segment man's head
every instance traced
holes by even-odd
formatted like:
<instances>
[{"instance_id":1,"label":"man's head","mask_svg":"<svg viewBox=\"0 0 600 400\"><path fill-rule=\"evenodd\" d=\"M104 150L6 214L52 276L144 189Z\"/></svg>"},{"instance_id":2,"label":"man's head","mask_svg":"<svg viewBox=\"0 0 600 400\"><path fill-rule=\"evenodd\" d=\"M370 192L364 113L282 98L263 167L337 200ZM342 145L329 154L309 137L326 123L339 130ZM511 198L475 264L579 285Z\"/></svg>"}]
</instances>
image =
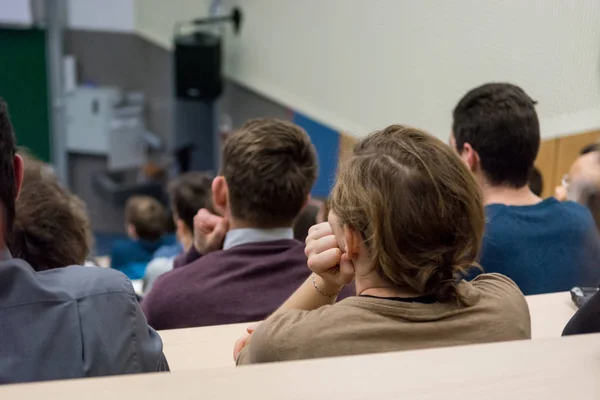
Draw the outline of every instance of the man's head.
<instances>
[{"instance_id":1,"label":"man's head","mask_svg":"<svg viewBox=\"0 0 600 400\"><path fill-rule=\"evenodd\" d=\"M593 152L600 152L600 142L593 142L583 147L580 152L580 155L584 155Z\"/></svg>"},{"instance_id":2,"label":"man's head","mask_svg":"<svg viewBox=\"0 0 600 400\"><path fill-rule=\"evenodd\" d=\"M220 175L212 182L213 202L216 210L235 225L260 228L291 227L295 219L308 201L310 192L317 175L317 161L314 147L305 131L293 123L272 119L260 119L247 122L240 129L229 135L224 145Z\"/></svg>"},{"instance_id":3,"label":"man's head","mask_svg":"<svg viewBox=\"0 0 600 400\"><path fill-rule=\"evenodd\" d=\"M15 215L15 202L20 190L23 179L23 161L20 156L16 155L16 143L12 125L9 116L6 102L0 97L0 202L3 209L3 214L0 218L0 248L10 240L10 236L12 232Z\"/></svg>"},{"instance_id":4,"label":"man's head","mask_svg":"<svg viewBox=\"0 0 600 400\"><path fill-rule=\"evenodd\" d=\"M84 204L67 190L60 185L52 170L47 165L27 154L21 153L24 160L24 182L19 198L16 203L16 215L12 237L9 247L13 256L25 260L37 271L58 268L73 265L83 265L92 245L91 225Z\"/></svg>"},{"instance_id":5,"label":"man's head","mask_svg":"<svg viewBox=\"0 0 600 400\"><path fill-rule=\"evenodd\" d=\"M600 228L600 152L596 151L592 151L580 156L575 162L570 169L569 178L569 185L567 191L567 199L573 201L577 202L589 208L595 220L598 227Z\"/></svg>"},{"instance_id":6,"label":"man's head","mask_svg":"<svg viewBox=\"0 0 600 400\"><path fill-rule=\"evenodd\" d=\"M130 237L147 241L157 241L165 233L167 224L167 215L165 207L157 200L148 196L133 196L127 202L125 210L125 220L128 233Z\"/></svg>"},{"instance_id":7,"label":"man's head","mask_svg":"<svg viewBox=\"0 0 600 400\"><path fill-rule=\"evenodd\" d=\"M193 239L193 219L199 209L206 208L213 213L211 186L212 182L212 178L206 174L199 172L189 172L180 176L169 184L168 191L173 217L176 227L177 237L182 242L191 242L190 239Z\"/></svg>"},{"instance_id":8,"label":"man's head","mask_svg":"<svg viewBox=\"0 0 600 400\"><path fill-rule=\"evenodd\" d=\"M453 131L450 141L473 172L486 183L492 186L503 186L515 188L524 187L527 183L539 149L540 139L539 121L534 107L535 103L521 88L507 83L489 83L471 90L460 100L453 113Z\"/></svg>"}]
</instances>

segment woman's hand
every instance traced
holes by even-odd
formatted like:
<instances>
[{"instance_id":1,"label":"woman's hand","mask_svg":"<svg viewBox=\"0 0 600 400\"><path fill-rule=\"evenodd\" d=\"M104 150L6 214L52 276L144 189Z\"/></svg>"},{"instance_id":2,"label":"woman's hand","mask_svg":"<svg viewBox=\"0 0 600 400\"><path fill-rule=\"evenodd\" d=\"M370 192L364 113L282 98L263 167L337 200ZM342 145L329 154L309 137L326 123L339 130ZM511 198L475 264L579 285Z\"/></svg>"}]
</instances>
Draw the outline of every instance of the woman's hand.
<instances>
[{"instance_id":1,"label":"woman's hand","mask_svg":"<svg viewBox=\"0 0 600 400\"><path fill-rule=\"evenodd\" d=\"M262 322L258 322L246 328L246 332L235 342L233 353L233 358L236 362L241 352L250 342L252 334L255 330Z\"/></svg>"},{"instance_id":2,"label":"woman's hand","mask_svg":"<svg viewBox=\"0 0 600 400\"><path fill-rule=\"evenodd\" d=\"M329 223L325 222L314 226L310 228L306 241L305 253L308 260L308 266L320 279L315 281L320 291L324 293L334 294L339 292L343 287L353 281L355 272L353 263L346 256L339 247L338 243Z\"/></svg>"}]
</instances>

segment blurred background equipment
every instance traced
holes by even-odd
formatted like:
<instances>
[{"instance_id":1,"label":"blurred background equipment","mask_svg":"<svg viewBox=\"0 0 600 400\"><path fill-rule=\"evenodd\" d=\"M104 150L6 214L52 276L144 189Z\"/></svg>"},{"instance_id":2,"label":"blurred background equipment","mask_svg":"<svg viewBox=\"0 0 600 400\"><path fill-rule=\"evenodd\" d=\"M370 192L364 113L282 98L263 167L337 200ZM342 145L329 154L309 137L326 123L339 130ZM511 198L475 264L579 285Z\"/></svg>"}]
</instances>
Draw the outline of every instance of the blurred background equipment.
<instances>
[{"instance_id":1,"label":"blurred background equipment","mask_svg":"<svg viewBox=\"0 0 600 400\"><path fill-rule=\"evenodd\" d=\"M175 105L174 146L178 169L181 173L192 170L216 172L218 168L218 156L220 152L220 143L216 101L223 92L224 82L222 74L222 39L219 30L210 29L211 25L231 22L235 33L239 32L241 21L241 11L236 7L229 16L213 16L184 23L176 23L175 28L173 59L174 57L175 91L176 100Z\"/></svg>"}]
</instances>

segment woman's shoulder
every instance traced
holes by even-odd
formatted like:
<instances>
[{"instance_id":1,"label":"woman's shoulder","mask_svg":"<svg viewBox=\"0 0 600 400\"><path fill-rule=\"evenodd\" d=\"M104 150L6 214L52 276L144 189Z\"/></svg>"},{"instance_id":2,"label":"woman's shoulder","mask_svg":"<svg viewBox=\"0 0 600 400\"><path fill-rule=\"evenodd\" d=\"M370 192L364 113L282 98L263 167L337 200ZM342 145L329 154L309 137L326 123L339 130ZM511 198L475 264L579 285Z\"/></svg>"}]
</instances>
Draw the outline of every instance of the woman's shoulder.
<instances>
[{"instance_id":1,"label":"woman's shoulder","mask_svg":"<svg viewBox=\"0 0 600 400\"><path fill-rule=\"evenodd\" d=\"M491 295L501 296L504 297L508 295L521 297L525 297L514 281L505 275L498 273L484 273L474 278L470 283L477 289L483 290Z\"/></svg>"},{"instance_id":2,"label":"woman's shoulder","mask_svg":"<svg viewBox=\"0 0 600 400\"><path fill-rule=\"evenodd\" d=\"M479 302L514 315L521 315L529 319L529 310L525 296L514 281L508 277L504 275L496 273L481 274L475 278L469 283L477 294L479 298Z\"/></svg>"}]
</instances>

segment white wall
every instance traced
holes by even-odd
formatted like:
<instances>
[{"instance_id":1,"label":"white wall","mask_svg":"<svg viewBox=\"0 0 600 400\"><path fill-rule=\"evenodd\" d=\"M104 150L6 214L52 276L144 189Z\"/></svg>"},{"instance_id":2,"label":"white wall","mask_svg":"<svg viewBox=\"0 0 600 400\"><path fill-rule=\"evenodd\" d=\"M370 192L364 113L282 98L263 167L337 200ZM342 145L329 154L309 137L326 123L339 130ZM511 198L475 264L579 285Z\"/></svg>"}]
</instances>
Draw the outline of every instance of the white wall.
<instances>
[{"instance_id":1,"label":"white wall","mask_svg":"<svg viewBox=\"0 0 600 400\"><path fill-rule=\"evenodd\" d=\"M0 4L0 26L6 25L10 26L14 25L19 26L29 26L33 23L33 19L30 1L16 0L3 0Z\"/></svg>"},{"instance_id":2,"label":"white wall","mask_svg":"<svg viewBox=\"0 0 600 400\"><path fill-rule=\"evenodd\" d=\"M134 0L68 0L67 7L67 19L69 27L75 29L93 30L123 32L134 32L135 25Z\"/></svg>"},{"instance_id":3,"label":"white wall","mask_svg":"<svg viewBox=\"0 0 600 400\"><path fill-rule=\"evenodd\" d=\"M177 22L187 21L206 16L209 10L211 0L135 0L135 28L137 33L141 36L162 47L170 49L172 46L174 27Z\"/></svg>"},{"instance_id":4,"label":"white wall","mask_svg":"<svg viewBox=\"0 0 600 400\"><path fill-rule=\"evenodd\" d=\"M424 128L446 140L451 124L451 112L458 99L470 88L488 81L508 81L520 85L537 101L544 137L600 127L600 0L588 0L417 0L225 0L226 5L240 5L245 11L241 37L227 37L226 73L235 81L332 126L359 135L391 123L400 122ZM177 1L167 3L175 8Z\"/></svg>"}]
</instances>

